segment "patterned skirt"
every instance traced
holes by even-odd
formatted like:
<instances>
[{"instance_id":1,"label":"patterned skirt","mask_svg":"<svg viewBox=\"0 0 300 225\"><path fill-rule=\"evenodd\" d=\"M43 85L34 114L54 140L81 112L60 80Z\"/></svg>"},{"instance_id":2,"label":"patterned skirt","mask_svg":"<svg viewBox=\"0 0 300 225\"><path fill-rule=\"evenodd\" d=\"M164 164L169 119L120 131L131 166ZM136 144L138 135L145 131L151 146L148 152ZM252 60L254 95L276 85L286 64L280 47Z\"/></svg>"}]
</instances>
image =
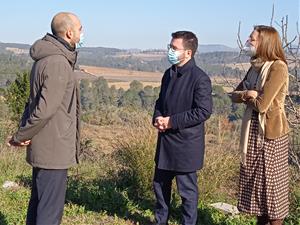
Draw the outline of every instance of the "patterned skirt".
<instances>
[{"instance_id":1,"label":"patterned skirt","mask_svg":"<svg viewBox=\"0 0 300 225\"><path fill-rule=\"evenodd\" d=\"M258 129L259 124L258 119L258 115L255 111L252 115L248 145L246 160L246 166L241 165L240 172L239 189L238 208L240 211L259 216L266 215L271 219L283 219L288 215L289 207L289 202L288 198L289 186L288 161L288 152L289 146L288 135L275 139L265 139L261 141L258 140Z\"/></svg>"}]
</instances>

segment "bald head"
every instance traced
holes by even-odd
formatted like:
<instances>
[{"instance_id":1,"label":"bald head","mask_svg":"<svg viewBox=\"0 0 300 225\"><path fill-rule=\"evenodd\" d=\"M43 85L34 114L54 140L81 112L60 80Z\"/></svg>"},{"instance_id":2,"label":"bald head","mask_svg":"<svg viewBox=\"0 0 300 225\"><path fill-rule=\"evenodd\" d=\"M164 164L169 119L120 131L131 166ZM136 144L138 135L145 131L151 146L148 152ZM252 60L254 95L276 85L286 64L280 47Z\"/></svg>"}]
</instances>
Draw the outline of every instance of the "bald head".
<instances>
[{"instance_id":1,"label":"bald head","mask_svg":"<svg viewBox=\"0 0 300 225\"><path fill-rule=\"evenodd\" d=\"M63 38L68 30L71 29L73 30L75 25L78 23L80 23L78 18L75 14L67 12L60 12L53 17L51 24L51 28L53 35L58 36Z\"/></svg>"},{"instance_id":2,"label":"bald head","mask_svg":"<svg viewBox=\"0 0 300 225\"><path fill-rule=\"evenodd\" d=\"M71 46L75 48L76 44L80 41L80 36L82 31L82 27L81 23L79 19L75 14L67 12L61 12L57 14L56 14L52 20L51 25L51 27L53 35L57 36L63 39L68 42Z\"/></svg>"}]
</instances>

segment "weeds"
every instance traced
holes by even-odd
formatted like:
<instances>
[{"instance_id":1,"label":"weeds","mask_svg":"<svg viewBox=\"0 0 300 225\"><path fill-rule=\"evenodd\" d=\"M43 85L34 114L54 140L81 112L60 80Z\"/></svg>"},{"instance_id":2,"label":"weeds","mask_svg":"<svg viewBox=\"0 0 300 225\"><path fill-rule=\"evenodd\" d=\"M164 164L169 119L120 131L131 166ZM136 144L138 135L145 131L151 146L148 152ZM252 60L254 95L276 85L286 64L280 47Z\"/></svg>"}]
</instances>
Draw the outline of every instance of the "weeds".
<instances>
[{"instance_id":1,"label":"weeds","mask_svg":"<svg viewBox=\"0 0 300 225\"><path fill-rule=\"evenodd\" d=\"M113 138L112 148L115 150L110 154L104 153L88 139L82 140L82 155L84 159L80 165L69 170L68 177L68 185L65 209L62 224L67 225L86 225L90 224L121 225L132 225L136 224L150 225L154 222L153 208L155 203L152 188L152 183L154 168L154 157L157 135L156 131L151 125L149 115L145 112L126 114L129 122L126 126L127 131L125 135ZM213 117L206 125L207 143L206 148L205 167L198 173L199 179L200 200L198 207L198 224L205 225L255 225L255 218L241 214L234 217L222 213L208 205L213 202L220 201L235 204L236 200L239 160L237 148L238 144L238 124L227 123L226 118L222 117ZM0 184L7 180L16 181L20 186L17 190L11 191L0 188L0 225L25 224L27 206L30 194L31 176L31 167L25 163L25 149L7 148L4 143L0 147ZM292 203L290 215L286 218L285 225L300 225L299 217L300 199L299 183L292 178L290 198ZM172 199L170 221L171 225L180 225L180 207L181 201L176 191L176 187L174 184ZM291 170L291 174L296 176L297 170Z\"/></svg>"}]
</instances>

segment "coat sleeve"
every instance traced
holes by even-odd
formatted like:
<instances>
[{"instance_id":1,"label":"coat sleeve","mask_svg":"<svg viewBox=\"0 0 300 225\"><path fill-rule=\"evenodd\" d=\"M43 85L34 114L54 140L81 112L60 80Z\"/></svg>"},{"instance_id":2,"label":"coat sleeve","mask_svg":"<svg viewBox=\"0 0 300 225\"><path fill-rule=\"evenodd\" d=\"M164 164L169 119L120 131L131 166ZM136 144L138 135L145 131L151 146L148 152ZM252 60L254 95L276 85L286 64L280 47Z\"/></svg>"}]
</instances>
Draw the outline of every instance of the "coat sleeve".
<instances>
[{"instance_id":1,"label":"coat sleeve","mask_svg":"<svg viewBox=\"0 0 300 225\"><path fill-rule=\"evenodd\" d=\"M229 95L233 103L241 103L245 102L245 97L247 90L244 90L243 83L247 78L247 74L244 78L239 84L234 91L229 93Z\"/></svg>"},{"instance_id":2,"label":"coat sleeve","mask_svg":"<svg viewBox=\"0 0 300 225\"><path fill-rule=\"evenodd\" d=\"M15 134L13 139L17 142L21 142L32 139L47 123L52 117L58 109L63 99L65 92L68 80L68 75L66 66L64 62L58 61L51 64L47 64L43 72L45 79L41 87L38 99L36 100L36 104L31 112Z\"/></svg>"},{"instance_id":3,"label":"coat sleeve","mask_svg":"<svg viewBox=\"0 0 300 225\"><path fill-rule=\"evenodd\" d=\"M163 115L162 110L163 110L162 106L163 102L162 95L162 88L164 87L165 73L163 77L164 78L162 78L160 91L159 96L155 103L153 116L152 119L152 125L154 125L155 119L156 118Z\"/></svg>"},{"instance_id":4,"label":"coat sleeve","mask_svg":"<svg viewBox=\"0 0 300 225\"><path fill-rule=\"evenodd\" d=\"M278 63L277 62L274 66L275 63L271 66L269 74L263 87L263 89L256 99L251 98L253 99L248 100L248 104L250 104L254 109L260 113L262 113L266 112L269 108L274 99L280 90L287 80L288 78L288 70L286 64L282 62Z\"/></svg>"},{"instance_id":5,"label":"coat sleeve","mask_svg":"<svg viewBox=\"0 0 300 225\"><path fill-rule=\"evenodd\" d=\"M182 129L200 124L201 123L208 119L212 113L212 89L211 82L208 76L204 74L197 82L195 86L194 95L194 99L193 101L194 107L190 110L175 114L170 116L171 126L172 124L172 129Z\"/></svg>"}]
</instances>

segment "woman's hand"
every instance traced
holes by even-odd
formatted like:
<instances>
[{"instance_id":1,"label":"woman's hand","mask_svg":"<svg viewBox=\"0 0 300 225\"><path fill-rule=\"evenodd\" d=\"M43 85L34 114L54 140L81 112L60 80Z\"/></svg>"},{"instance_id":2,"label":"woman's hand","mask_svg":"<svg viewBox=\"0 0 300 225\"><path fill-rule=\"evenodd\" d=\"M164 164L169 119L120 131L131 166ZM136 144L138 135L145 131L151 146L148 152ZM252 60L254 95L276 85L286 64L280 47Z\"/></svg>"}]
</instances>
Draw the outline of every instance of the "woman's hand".
<instances>
[{"instance_id":1,"label":"woman's hand","mask_svg":"<svg viewBox=\"0 0 300 225\"><path fill-rule=\"evenodd\" d=\"M259 94L259 92L254 90L248 90L246 93L245 98L248 99L253 98L253 99L257 98L257 97Z\"/></svg>"}]
</instances>

